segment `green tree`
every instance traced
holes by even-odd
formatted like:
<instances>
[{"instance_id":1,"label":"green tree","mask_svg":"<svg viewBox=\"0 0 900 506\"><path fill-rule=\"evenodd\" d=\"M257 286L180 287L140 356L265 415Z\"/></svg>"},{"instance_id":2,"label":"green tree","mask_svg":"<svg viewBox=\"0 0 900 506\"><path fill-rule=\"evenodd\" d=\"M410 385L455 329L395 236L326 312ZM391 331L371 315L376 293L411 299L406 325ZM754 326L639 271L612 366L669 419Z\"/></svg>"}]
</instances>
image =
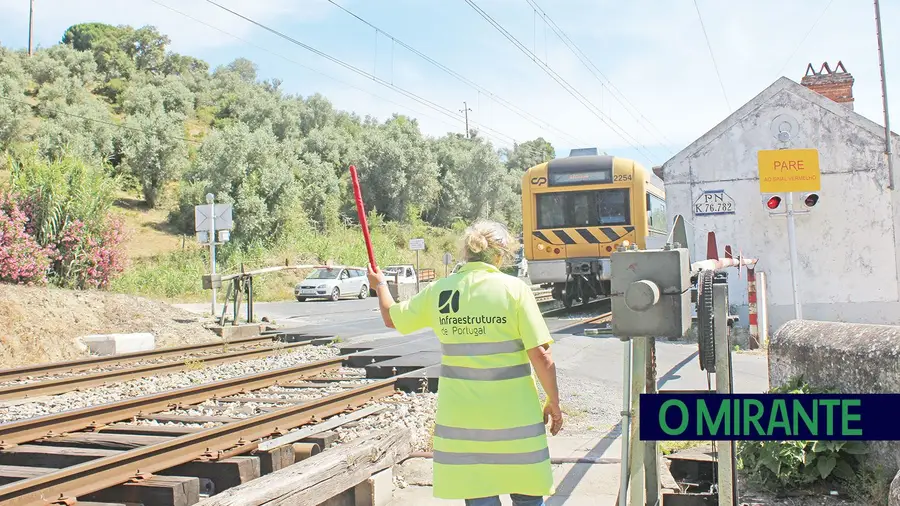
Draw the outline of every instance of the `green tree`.
<instances>
[{"instance_id":1,"label":"green tree","mask_svg":"<svg viewBox=\"0 0 900 506\"><path fill-rule=\"evenodd\" d=\"M132 129L124 133L122 142L125 164L131 174L139 183L145 200L149 206L156 207L165 185L177 178L187 164L187 148L184 139L183 116L179 113L167 113L161 110L157 110L147 113L139 113L129 116L126 125Z\"/></svg>"},{"instance_id":2,"label":"green tree","mask_svg":"<svg viewBox=\"0 0 900 506\"><path fill-rule=\"evenodd\" d=\"M234 239L246 243L268 243L280 237L285 230L290 230L294 224L305 219L300 188L295 178L301 166L292 152L280 144L270 129L251 130L246 124L237 123L212 132L199 151L197 159L184 178L176 223L186 228L192 226L193 206L204 202L204 194L213 192L219 202L233 203L235 217Z\"/></svg>"},{"instance_id":3,"label":"green tree","mask_svg":"<svg viewBox=\"0 0 900 506\"><path fill-rule=\"evenodd\" d=\"M510 184L512 180L489 142L481 138L468 139L459 134L450 134L433 142L440 173L440 198L429 215L432 222L441 226L449 226L459 219L470 222L480 218L492 218L507 221L516 211L514 195Z\"/></svg>"},{"instance_id":4,"label":"green tree","mask_svg":"<svg viewBox=\"0 0 900 506\"><path fill-rule=\"evenodd\" d=\"M520 175L525 172L528 168L553 159L555 156L555 151L552 145L542 137L521 143L514 146L512 150L504 150L504 155L507 157L506 166L509 171Z\"/></svg>"},{"instance_id":5,"label":"green tree","mask_svg":"<svg viewBox=\"0 0 900 506\"><path fill-rule=\"evenodd\" d=\"M0 139L0 151L6 151L12 144L20 139L26 121L30 113L29 108L25 101L25 89L27 82L27 78L21 62L21 56L0 46L0 98Z\"/></svg>"},{"instance_id":6,"label":"green tree","mask_svg":"<svg viewBox=\"0 0 900 506\"><path fill-rule=\"evenodd\" d=\"M427 141L422 135L416 121L397 114L381 125L370 123L362 132L360 161L358 165L361 181L366 187L367 201L389 219L399 221L404 219L410 206L420 209L430 209L437 200L439 189L438 181L439 169L434 155Z\"/></svg>"}]
</instances>

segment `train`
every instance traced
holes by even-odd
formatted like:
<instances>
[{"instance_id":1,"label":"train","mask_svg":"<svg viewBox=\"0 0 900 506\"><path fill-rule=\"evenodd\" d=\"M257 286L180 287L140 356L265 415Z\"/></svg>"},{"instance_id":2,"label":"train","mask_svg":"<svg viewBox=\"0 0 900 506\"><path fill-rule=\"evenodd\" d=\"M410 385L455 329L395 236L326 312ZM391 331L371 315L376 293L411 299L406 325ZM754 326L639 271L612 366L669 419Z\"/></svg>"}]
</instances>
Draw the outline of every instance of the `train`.
<instances>
[{"instance_id":1,"label":"train","mask_svg":"<svg viewBox=\"0 0 900 506\"><path fill-rule=\"evenodd\" d=\"M670 227L667 221L664 186L661 179L634 160L607 155L594 148L572 149L569 156L555 159L529 168L522 177L523 244L530 282L545 288L552 288L552 296L567 307L597 298L608 297L610 293L610 255L620 246L636 245L640 248L660 248L665 244Z\"/></svg>"}]
</instances>

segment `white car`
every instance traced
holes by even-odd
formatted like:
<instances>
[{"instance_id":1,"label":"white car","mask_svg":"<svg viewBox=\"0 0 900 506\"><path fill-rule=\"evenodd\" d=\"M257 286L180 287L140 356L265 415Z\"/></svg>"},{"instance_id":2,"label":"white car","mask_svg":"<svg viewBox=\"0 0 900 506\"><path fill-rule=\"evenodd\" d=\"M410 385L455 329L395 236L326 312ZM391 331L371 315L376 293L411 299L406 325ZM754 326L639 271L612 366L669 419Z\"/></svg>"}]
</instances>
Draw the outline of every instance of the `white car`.
<instances>
[{"instance_id":1,"label":"white car","mask_svg":"<svg viewBox=\"0 0 900 506\"><path fill-rule=\"evenodd\" d=\"M370 294L365 269L357 267L345 267L335 266L330 268L325 267L317 269L295 286L294 292L297 300L302 302L310 298L326 298L336 302L342 297L353 296L363 300Z\"/></svg>"}]
</instances>

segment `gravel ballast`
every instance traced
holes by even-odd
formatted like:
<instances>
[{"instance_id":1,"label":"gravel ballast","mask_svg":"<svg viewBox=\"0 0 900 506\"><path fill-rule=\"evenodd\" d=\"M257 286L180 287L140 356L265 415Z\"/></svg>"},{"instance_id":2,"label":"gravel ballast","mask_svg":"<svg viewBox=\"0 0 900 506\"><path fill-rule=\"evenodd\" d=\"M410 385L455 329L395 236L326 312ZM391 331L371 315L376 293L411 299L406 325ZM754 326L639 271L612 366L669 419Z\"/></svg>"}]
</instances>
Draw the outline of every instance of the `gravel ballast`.
<instances>
[{"instance_id":1,"label":"gravel ballast","mask_svg":"<svg viewBox=\"0 0 900 506\"><path fill-rule=\"evenodd\" d=\"M334 346L315 346L280 352L276 355L263 358L206 367L199 363L198 369L138 379L90 388L84 391L75 391L53 396L38 398L31 402L14 401L0 405L0 423L3 423L114 402L176 389L190 387L202 384L284 368L337 356L340 351Z\"/></svg>"}]
</instances>

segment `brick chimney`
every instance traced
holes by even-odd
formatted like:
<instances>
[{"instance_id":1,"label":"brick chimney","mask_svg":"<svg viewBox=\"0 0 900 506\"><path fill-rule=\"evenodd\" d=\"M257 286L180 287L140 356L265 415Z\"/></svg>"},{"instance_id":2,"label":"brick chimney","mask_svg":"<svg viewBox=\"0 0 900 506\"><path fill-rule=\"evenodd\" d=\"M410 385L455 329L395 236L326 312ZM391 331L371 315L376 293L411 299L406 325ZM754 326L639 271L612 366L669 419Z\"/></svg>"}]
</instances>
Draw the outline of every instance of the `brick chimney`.
<instances>
[{"instance_id":1,"label":"brick chimney","mask_svg":"<svg viewBox=\"0 0 900 506\"><path fill-rule=\"evenodd\" d=\"M847 107L852 110L854 109L854 101L852 90L854 79L852 75L846 71L841 61L839 61L836 66L833 72L826 61L817 73L810 62L807 68L806 74L801 81L801 85L805 86L815 92Z\"/></svg>"}]
</instances>

